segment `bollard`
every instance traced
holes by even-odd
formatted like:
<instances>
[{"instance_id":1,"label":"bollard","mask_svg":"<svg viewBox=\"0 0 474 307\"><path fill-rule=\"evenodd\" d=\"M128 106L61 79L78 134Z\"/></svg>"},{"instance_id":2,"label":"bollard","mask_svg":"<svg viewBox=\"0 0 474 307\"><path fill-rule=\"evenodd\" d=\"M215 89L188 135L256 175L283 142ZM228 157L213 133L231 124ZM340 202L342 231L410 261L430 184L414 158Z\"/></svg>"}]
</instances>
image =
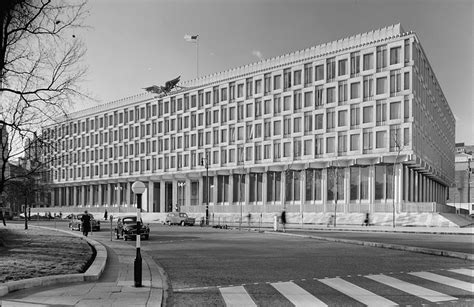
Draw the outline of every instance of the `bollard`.
<instances>
[{"instance_id":1,"label":"bollard","mask_svg":"<svg viewBox=\"0 0 474 307\"><path fill-rule=\"evenodd\" d=\"M273 226L274 230L273 228L274 231L278 231L278 217L276 214L274 217L274 228Z\"/></svg>"}]
</instances>

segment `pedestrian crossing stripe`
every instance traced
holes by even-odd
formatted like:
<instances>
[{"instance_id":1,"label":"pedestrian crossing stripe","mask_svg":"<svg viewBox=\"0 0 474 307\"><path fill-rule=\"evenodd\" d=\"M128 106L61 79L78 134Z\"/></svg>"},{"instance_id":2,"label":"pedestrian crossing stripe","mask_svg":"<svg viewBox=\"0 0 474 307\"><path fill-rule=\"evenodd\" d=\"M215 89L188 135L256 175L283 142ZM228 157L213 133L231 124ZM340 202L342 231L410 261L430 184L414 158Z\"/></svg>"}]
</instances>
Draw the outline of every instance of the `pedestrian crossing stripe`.
<instances>
[{"instance_id":1,"label":"pedestrian crossing stripe","mask_svg":"<svg viewBox=\"0 0 474 307\"><path fill-rule=\"evenodd\" d=\"M243 286L237 286L233 287L218 288L227 306L232 307L255 307L257 306L247 292Z\"/></svg>"},{"instance_id":2,"label":"pedestrian crossing stripe","mask_svg":"<svg viewBox=\"0 0 474 307\"><path fill-rule=\"evenodd\" d=\"M433 281L438 283L445 284L449 286L457 288L473 293L474 291L474 285L471 283L466 282L462 281L452 278L432 273L428 272L413 272L409 274L415 276L422 278Z\"/></svg>"},{"instance_id":3,"label":"pedestrian crossing stripe","mask_svg":"<svg viewBox=\"0 0 474 307\"><path fill-rule=\"evenodd\" d=\"M291 302L297 307L311 306L318 307L327 307L327 304L326 304L299 286L292 282L279 282L270 284L283 295Z\"/></svg>"},{"instance_id":4,"label":"pedestrian crossing stripe","mask_svg":"<svg viewBox=\"0 0 474 307\"><path fill-rule=\"evenodd\" d=\"M333 278L314 279L346 295L351 298L368 306L398 306L396 303L341 278L337 277ZM458 298L386 275L382 274L377 275L365 275L364 277L404 292L431 302L437 302L454 301ZM269 284L277 291L293 304L298 307L301 306L327 306L327 304L292 281L285 282L281 281L277 282L266 282L260 284ZM237 286L217 286L227 307L228 306L237 306L252 307L257 306L253 299L247 292L243 285ZM449 277L429 272L411 272L410 275L432 281L440 284L458 288L474 294L474 284ZM473 269L453 269L447 271L465 275L472 276ZM260 283L254 283L255 286Z\"/></svg>"},{"instance_id":5,"label":"pedestrian crossing stripe","mask_svg":"<svg viewBox=\"0 0 474 307\"><path fill-rule=\"evenodd\" d=\"M397 306L399 305L387 299L386 299L358 286L344 280L340 278L333 278L329 279L323 279L319 280L319 281L336 290L343 293L352 298L370 307L371 306L377 307L386 306Z\"/></svg>"},{"instance_id":6,"label":"pedestrian crossing stripe","mask_svg":"<svg viewBox=\"0 0 474 307\"><path fill-rule=\"evenodd\" d=\"M447 271L453 272L459 274L466 275L472 277L474 277L474 270L472 269L452 269Z\"/></svg>"},{"instance_id":7,"label":"pedestrian crossing stripe","mask_svg":"<svg viewBox=\"0 0 474 307\"><path fill-rule=\"evenodd\" d=\"M402 291L422 298L431 302L439 302L446 301L457 300L457 298L429 289L410 283L388 276L381 274L377 275L372 275L364 276L368 278L397 289Z\"/></svg>"}]
</instances>

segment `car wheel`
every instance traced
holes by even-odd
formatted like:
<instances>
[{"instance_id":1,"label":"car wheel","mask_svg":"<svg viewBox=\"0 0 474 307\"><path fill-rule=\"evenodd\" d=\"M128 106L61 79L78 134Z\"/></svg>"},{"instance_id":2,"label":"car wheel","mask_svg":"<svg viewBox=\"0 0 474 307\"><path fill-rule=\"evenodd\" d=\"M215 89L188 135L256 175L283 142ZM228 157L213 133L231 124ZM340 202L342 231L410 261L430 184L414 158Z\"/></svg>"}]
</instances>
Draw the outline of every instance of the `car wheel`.
<instances>
[{"instance_id":1,"label":"car wheel","mask_svg":"<svg viewBox=\"0 0 474 307\"><path fill-rule=\"evenodd\" d=\"M185 221L181 221L180 225L183 226L185 226Z\"/></svg>"}]
</instances>

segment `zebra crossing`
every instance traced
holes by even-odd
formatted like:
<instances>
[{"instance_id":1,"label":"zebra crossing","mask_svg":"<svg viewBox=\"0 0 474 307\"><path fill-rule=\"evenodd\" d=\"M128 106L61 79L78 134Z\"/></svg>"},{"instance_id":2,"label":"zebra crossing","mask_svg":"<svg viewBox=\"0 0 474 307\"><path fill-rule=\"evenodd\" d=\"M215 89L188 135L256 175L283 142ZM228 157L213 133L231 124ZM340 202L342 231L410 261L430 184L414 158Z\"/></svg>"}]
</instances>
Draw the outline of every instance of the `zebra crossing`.
<instances>
[{"instance_id":1,"label":"zebra crossing","mask_svg":"<svg viewBox=\"0 0 474 307\"><path fill-rule=\"evenodd\" d=\"M437 304L452 303L468 302L468 304L474 304L474 268L468 268L446 270L448 277L441 272L411 272L396 275L378 274L366 275L354 278L350 277L342 277L313 279L310 285L302 281L270 282L265 283L296 307L313 306L317 307L335 305L325 294L318 298L318 286L321 293L324 292L322 287L328 287L333 291L343 294L348 301L348 305L361 304L368 306L398 306L404 304L397 301L397 294L387 298L380 294L380 287L387 287L397 292L399 296L408 296L423 303L433 303ZM254 298L246 291L246 285L239 286L218 287L221 296L226 306L238 306L249 307L258 306ZM370 280L367 284L364 280ZM363 285L357 285L358 281ZM366 288L372 282L371 287ZM442 288L443 292L438 291Z\"/></svg>"}]
</instances>

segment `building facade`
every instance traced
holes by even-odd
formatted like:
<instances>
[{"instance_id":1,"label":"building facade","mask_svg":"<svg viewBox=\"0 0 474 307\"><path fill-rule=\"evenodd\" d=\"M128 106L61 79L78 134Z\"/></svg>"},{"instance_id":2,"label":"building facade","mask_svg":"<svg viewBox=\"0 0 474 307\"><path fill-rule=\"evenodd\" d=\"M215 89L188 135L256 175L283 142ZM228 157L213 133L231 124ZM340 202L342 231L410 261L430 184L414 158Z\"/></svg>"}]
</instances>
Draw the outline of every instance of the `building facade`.
<instances>
[{"instance_id":1,"label":"building facade","mask_svg":"<svg viewBox=\"0 0 474 307\"><path fill-rule=\"evenodd\" d=\"M162 212L180 210L192 213L204 213L207 207L213 213L241 214L245 212L275 213L285 208L288 212L311 213L342 212L391 212L394 204L398 212L410 204L435 202L443 205L447 197L447 189L454 181L454 152L455 120L416 34L403 31L400 25L394 25L186 82L180 84L184 89L165 95L145 93L74 113L62 123L45 130L46 137L57 143L57 148L46 153L54 162L50 165L51 206L76 206L133 208L134 198L131 185L136 179L144 182L148 188L143 199L145 212Z\"/></svg>"}]
</instances>

